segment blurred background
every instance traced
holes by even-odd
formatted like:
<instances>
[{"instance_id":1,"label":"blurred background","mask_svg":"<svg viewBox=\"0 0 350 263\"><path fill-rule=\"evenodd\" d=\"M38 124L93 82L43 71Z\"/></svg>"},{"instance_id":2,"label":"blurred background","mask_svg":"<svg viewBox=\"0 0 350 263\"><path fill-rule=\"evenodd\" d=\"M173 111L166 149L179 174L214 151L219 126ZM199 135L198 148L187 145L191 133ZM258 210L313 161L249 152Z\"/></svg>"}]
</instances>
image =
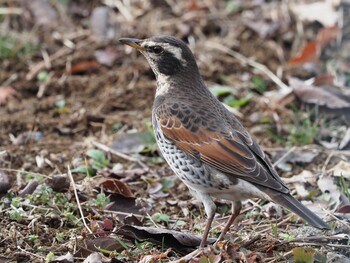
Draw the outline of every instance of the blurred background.
<instances>
[{"instance_id":1,"label":"blurred background","mask_svg":"<svg viewBox=\"0 0 350 263\"><path fill-rule=\"evenodd\" d=\"M297 197L325 217L332 210L349 215L350 147L350 42L349 1L284 1L194 0L188 1L162 0L91 0L0 0L0 175L1 215L0 253L7 259L29 262L71 253L76 257L86 258L94 248L113 241L85 234L106 230L118 230L129 213L137 214L137 223L146 226L154 225L195 234L201 233L205 220L202 209L169 169L157 150L150 124L151 109L156 85L154 76L145 59L134 50L117 42L120 37L146 38L156 35L173 35L188 43L196 58L201 73L209 88L244 124L271 157L279 172ZM248 214L243 220L245 239L239 231L235 236L243 242L256 232L261 232L263 241L245 249L252 251L272 243L271 238L280 239L279 233L268 235L277 213L286 213L281 210L271 212L264 201L245 203ZM132 241L129 250L122 246L109 248L122 254L117 258L123 262L138 261L141 256L160 253L165 258L177 258L180 254L145 245L143 253ZM73 183L77 185L84 215L90 218L86 224L82 224L72 188ZM87 238L91 243L88 252L73 253L72 245ZM220 216L225 217L229 212L229 206L224 202L218 201ZM270 262L279 262L275 254L264 251L262 258L270 258ZM344 232L343 217L334 221L334 226ZM20 242L12 234L12 227L21 233ZM291 245L277 253L291 255ZM127 229L135 234L130 239L144 240L134 230ZM290 216L291 224L295 228L301 223ZM290 235L289 230L281 233L287 241ZM38 234L44 227L46 237ZM260 227L252 224L260 219ZM346 254L342 249L335 254Z\"/></svg>"}]
</instances>

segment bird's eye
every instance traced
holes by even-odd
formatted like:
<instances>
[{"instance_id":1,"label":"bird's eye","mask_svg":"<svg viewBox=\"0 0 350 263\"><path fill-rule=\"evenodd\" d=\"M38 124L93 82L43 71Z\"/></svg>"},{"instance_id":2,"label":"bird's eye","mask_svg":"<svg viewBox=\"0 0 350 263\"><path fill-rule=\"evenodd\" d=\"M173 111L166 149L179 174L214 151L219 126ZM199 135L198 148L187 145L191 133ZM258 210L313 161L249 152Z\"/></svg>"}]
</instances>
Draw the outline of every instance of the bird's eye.
<instances>
[{"instance_id":1,"label":"bird's eye","mask_svg":"<svg viewBox=\"0 0 350 263\"><path fill-rule=\"evenodd\" d=\"M160 46L153 46L152 48L151 46L151 51L156 54L158 55L159 54L163 52L163 48Z\"/></svg>"}]
</instances>

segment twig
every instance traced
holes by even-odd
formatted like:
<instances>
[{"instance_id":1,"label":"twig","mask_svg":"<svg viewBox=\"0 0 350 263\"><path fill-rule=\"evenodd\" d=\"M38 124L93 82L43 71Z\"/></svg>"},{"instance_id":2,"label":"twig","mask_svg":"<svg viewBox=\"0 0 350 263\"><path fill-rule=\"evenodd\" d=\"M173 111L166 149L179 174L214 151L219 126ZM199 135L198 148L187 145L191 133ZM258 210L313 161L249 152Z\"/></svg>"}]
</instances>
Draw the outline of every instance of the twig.
<instances>
[{"instance_id":1,"label":"twig","mask_svg":"<svg viewBox=\"0 0 350 263\"><path fill-rule=\"evenodd\" d=\"M32 67L30 69L26 76L26 80L32 80L42 69L46 67L47 63L57 59L61 57L69 54L74 51L74 50L79 49L91 43L89 42L91 41L88 41L84 42L79 42L75 47L75 49L64 47L60 49L53 54L49 56L45 59Z\"/></svg>"},{"instance_id":2,"label":"twig","mask_svg":"<svg viewBox=\"0 0 350 263\"><path fill-rule=\"evenodd\" d=\"M261 239L261 235L257 235L252 238L246 241L239 246L242 247L246 248L257 241L257 240Z\"/></svg>"},{"instance_id":3,"label":"twig","mask_svg":"<svg viewBox=\"0 0 350 263\"><path fill-rule=\"evenodd\" d=\"M32 80L42 69L46 67L47 63L47 60L44 60L40 62L32 67L31 68L29 72L28 72L26 76L26 80ZM70 49L66 47L64 47L55 52L54 54L48 57L49 61L51 61L59 58L72 52L72 49Z\"/></svg>"},{"instance_id":4,"label":"twig","mask_svg":"<svg viewBox=\"0 0 350 263\"><path fill-rule=\"evenodd\" d=\"M21 15L23 13L23 9L22 8L6 7L1 7L0 10L0 15Z\"/></svg>"},{"instance_id":5,"label":"twig","mask_svg":"<svg viewBox=\"0 0 350 263\"><path fill-rule=\"evenodd\" d=\"M18 79L18 75L19 74L15 73L13 74L5 81L0 85L1 86L3 87L11 85L12 82Z\"/></svg>"},{"instance_id":6,"label":"twig","mask_svg":"<svg viewBox=\"0 0 350 263\"><path fill-rule=\"evenodd\" d=\"M17 250L18 249L24 253L36 258L37 258L44 261L44 257L37 255L28 251L27 251L19 246L17 246Z\"/></svg>"},{"instance_id":7,"label":"twig","mask_svg":"<svg viewBox=\"0 0 350 263\"><path fill-rule=\"evenodd\" d=\"M103 151L113 154L119 157L129 161L138 163L142 168L148 168L139 158L135 158L127 155L123 153L117 151L107 146L96 141L92 141L92 144Z\"/></svg>"},{"instance_id":8,"label":"twig","mask_svg":"<svg viewBox=\"0 0 350 263\"><path fill-rule=\"evenodd\" d=\"M274 163L273 164L274 168L276 166L281 162L296 149L296 146L295 146L291 148L287 151L287 152Z\"/></svg>"},{"instance_id":9,"label":"twig","mask_svg":"<svg viewBox=\"0 0 350 263\"><path fill-rule=\"evenodd\" d=\"M327 166L334 154L334 151L331 151L324 163L323 167L322 168L322 172L321 177L324 176L325 176L326 172L326 170Z\"/></svg>"},{"instance_id":10,"label":"twig","mask_svg":"<svg viewBox=\"0 0 350 263\"><path fill-rule=\"evenodd\" d=\"M74 179L71 172L69 165L68 168L68 175L70 179L73 189L76 200L79 210L83 223L85 227L89 232L90 234L94 233L92 231L87 224L85 220L85 219L81 206L78 195L74 180Z\"/></svg>"},{"instance_id":11,"label":"twig","mask_svg":"<svg viewBox=\"0 0 350 263\"><path fill-rule=\"evenodd\" d=\"M259 63L250 58L248 58L237 52L219 43L211 41L207 41L205 45L209 48L215 49L225 53L241 61L242 63L250 65L252 67L257 69L262 72L267 76L281 89L283 93L288 94L291 90L291 88L289 87L278 78L273 72L269 70L266 66Z\"/></svg>"}]
</instances>

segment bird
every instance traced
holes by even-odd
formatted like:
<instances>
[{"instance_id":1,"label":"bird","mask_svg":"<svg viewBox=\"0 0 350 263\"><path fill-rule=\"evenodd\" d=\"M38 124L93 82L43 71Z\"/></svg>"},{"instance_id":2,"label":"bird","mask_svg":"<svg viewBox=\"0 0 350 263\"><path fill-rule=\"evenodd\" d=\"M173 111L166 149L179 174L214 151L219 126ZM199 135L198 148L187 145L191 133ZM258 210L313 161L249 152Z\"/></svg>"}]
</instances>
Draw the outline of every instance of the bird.
<instances>
[{"instance_id":1,"label":"bird","mask_svg":"<svg viewBox=\"0 0 350 263\"><path fill-rule=\"evenodd\" d=\"M203 203L207 220L199 247L203 249L207 244L207 240L216 211L215 198L224 199L232 202L232 213L216 241L215 245L224 238L233 222L240 213L242 206L241 202L247 199L256 197L277 203L295 213L314 227L325 230L330 230L329 225L293 197L285 183L281 179L268 157L242 124L208 89L201 75L193 53L185 42L173 36L161 35L145 39L125 38L118 39L122 44L129 45L142 53L148 62L155 76L157 84L152 110L152 124L159 149L165 160L174 172L188 188L191 194Z\"/></svg>"}]
</instances>

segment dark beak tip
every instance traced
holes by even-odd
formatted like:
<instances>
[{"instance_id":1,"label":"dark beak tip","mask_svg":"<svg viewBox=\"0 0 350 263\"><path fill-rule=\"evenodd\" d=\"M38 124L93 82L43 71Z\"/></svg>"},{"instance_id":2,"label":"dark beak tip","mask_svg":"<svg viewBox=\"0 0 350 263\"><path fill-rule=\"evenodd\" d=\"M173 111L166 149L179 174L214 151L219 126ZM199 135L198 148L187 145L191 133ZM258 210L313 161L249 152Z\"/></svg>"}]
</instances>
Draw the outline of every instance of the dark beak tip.
<instances>
[{"instance_id":1,"label":"dark beak tip","mask_svg":"<svg viewBox=\"0 0 350 263\"><path fill-rule=\"evenodd\" d=\"M129 44L131 43L138 44L142 41L140 39L132 38L120 38L119 41L120 43L125 44Z\"/></svg>"}]
</instances>

